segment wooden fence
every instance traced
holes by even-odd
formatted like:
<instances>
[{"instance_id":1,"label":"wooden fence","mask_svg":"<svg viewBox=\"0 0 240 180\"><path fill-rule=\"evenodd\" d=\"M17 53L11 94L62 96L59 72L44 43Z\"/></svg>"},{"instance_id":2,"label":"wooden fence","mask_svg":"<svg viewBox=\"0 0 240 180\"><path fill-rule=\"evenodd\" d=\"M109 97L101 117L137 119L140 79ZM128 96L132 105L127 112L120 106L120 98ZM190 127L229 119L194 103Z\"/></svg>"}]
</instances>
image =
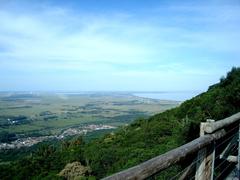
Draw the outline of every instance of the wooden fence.
<instances>
[{"instance_id":1,"label":"wooden fence","mask_svg":"<svg viewBox=\"0 0 240 180\"><path fill-rule=\"evenodd\" d=\"M215 122L214 120L209 120L200 124L200 137L184 145L158 156L151 159L140 164L125 170L112 175L108 177L104 178L104 180L136 180L145 179L170 167L171 166L181 162L183 160L189 155L197 153L195 168L195 174L194 179L199 180L218 179L214 175L215 162L216 156L216 149L219 145L215 143L221 140L221 145L227 140L232 141L229 143L228 141L226 147L222 153L217 158L225 158L226 161L236 163L239 171L240 167L239 158L239 151L237 156L232 155L228 155L227 152L230 152L229 148L234 147L238 144L238 152L239 150L239 128L240 112L229 117ZM191 168L185 168L181 178L182 180L188 176L188 172ZM229 126L236 124L237 122L237 126L232 128L228 130ZM233 141L230 140L237 136L238 138ZM229 136L231 132L233 135Z\"/></svg>"}]
</instances>

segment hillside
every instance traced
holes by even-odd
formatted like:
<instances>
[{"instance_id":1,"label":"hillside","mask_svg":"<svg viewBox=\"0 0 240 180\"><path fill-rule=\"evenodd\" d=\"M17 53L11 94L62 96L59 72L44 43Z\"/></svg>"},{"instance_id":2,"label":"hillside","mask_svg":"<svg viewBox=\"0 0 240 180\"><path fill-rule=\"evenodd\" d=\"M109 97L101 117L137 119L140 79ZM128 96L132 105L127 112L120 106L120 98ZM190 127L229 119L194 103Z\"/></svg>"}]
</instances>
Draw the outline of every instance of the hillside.
<instances>
[{"instance_id":1,"label":"hillside","mask_svg":"<svg viewBox=\"0 0 240 180\"><path fill-rule=\"evenodd\" d=\"M197 96L189 100L184 102L181 106L153 116L148 119L140 119L130 125L130 126L122 128L117 134L111 134L100 140L93 142L87 146L85 150L86 156L89 159L90 165L98 177L102 177L108 174L119 171L137 164L157 155L161 154L165 152L189 141L199 136L199 125L201 121L204 121L209 118L218 120L226 117L240 111L240 68L233 68L224 79L222 77L219 83L209 87L208 91Z\"/></svg>"},{"instance_id":2,"label":"hillside","mask_svg":"<svg viewBox=\"0 0 240 180\"><path fill-rule=\"evenodd\" d=\"M183 103L178 107L153 116L147 119L139 119L128 126L123 127L115 133L108 134L99 139L86 143L80 138L69 141L58 143L54 146L50 144L41 146L30 155L20 160L8 165L5 164L0 166L0 179L9 179L13 176L17 179L24 179L26 176L38 178L61 179L57 174L64 168L65 164L76 161L80 162L86 170L82 176L93 178L96 177L97 179L137 164L157 155L161 154L167 151L198 137L199 123L209 118L218 120L226 117L240 111L240 68L233 68L225 77L221 79L219 83L209 87L208 91L197 96ZM77 168L82 168L80 164ZM68 167L73 164L68 164Z\"/></svg>"}]
</instances>

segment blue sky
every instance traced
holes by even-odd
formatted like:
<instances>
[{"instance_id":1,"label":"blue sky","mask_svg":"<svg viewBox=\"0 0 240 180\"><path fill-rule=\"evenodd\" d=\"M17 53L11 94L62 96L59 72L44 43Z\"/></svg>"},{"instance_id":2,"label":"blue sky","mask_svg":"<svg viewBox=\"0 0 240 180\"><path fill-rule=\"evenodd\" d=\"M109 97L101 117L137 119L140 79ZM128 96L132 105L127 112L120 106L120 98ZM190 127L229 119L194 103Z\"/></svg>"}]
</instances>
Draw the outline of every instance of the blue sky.
<instances>
[{"instance_id":1,"label":"blue sky","mask_svg":"<svg viewBox=\"0 0 240 180\"><path fill-rule=\"evenodd\" d=\"M219 81L220 77L233 67L240 65L240 1L228 0L185 1L173 0L160 1L156 0L120 0L108 0L50 1L0 0L0 91L12 90L41 91L55 90L70 91L133 91L137 90L148 91L178 91L189 90L204 91L210 85Z\"/></svg>"}]
</instances>

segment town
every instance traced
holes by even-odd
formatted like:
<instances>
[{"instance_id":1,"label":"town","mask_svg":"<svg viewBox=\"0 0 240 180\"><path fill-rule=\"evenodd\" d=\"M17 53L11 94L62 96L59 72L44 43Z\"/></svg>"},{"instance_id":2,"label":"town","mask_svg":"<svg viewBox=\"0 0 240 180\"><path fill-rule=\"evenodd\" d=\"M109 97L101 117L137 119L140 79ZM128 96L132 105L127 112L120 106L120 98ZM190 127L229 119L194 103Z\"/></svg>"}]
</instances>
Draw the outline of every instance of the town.
<instances>
[{"instance_id":1,"label":"town","mask_svg":"<svg viewBox=\"0 0 240 180\"><path fill-rule=\"evenodd\" d=\"M36 144L41 142L44 141L52 139L62 139L66 137L78 135L85 135L89 132L101 130L110 129L116 129L117 127L109 125L104 125L100 124L100 125L99 125L92 124L88 125L76 128L69 128L63 131L61 134L57 135L44 136L36 137L30 137L20 138L16 140L9 143L0 143L0 150L11 149L13 149L25 147L29 147Z\"/></svg>"}]
</instances>

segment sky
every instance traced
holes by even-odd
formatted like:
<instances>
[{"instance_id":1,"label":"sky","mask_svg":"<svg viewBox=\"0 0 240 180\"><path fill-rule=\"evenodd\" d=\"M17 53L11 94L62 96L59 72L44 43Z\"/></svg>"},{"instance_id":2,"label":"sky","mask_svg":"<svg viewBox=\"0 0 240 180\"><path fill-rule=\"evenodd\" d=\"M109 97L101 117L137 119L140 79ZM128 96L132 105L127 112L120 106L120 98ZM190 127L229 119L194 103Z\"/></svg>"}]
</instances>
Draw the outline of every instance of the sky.
<instances>
[{"instance_id":1,"label":"sky","mask_svg":"<svg viewBox=\"0 0 240 180\"><path fill-rule=\"evenodd\" d=\"M208 86L218 82L233 66L240 67L240 0L197 0L193 1L175 0L93 0L64 1L58 0L44 0L38 1L28 0L0 0L0 91L203 91L207 90Z\"/></svg>"}]
</instances>

